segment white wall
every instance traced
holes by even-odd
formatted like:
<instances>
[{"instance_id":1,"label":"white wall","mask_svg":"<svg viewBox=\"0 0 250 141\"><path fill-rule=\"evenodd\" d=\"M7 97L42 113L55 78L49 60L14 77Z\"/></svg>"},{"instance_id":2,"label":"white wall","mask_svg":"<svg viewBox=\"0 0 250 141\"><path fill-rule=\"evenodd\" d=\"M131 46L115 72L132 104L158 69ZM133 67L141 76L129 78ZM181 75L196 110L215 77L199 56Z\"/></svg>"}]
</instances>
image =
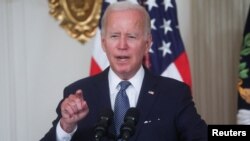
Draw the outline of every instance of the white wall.
<instances>
[{"instance_id":1,"label":"white wall","mask_svg":"<svg viewBox=\"0 0 250 141\"><path fill-rule=\"evenodd\" d=\"M0 0L0 97L0 110L1 114L0 119L0 141L37 141L50 129L52 120L56 117L55 110L58 103L62 96L63 88L70 83L80 78L88 76L92 48L94 44L92 40L83 45L70 37L66 33L59 25L59 23L48 14L49 9L47 0ZM192 0L177 0L180 27L182 36L192 65L192 61L195 56L193 48L193 38L190 33L192 33ZM192 69L200 66L193 66ZM202 101L197 101L201 103Z\"/></svg>"},{"instance_id":2,"label":"white wall","mask_svg":"<svg viewBox=\"0 0 250 141\"><path fill-rule=\"evenodd\" d=\"M70 83L82 77L88 76L92 46L93 42L88 42L84 46L68 36L64 30L60 27L58 22L51 17L48 13L48 2L45 0L0 0L0 58L0 108L1 113L0 120L0 141L32 141L39 140L48 130L51 126L52 120L56 117L55 110L57 104L62 97L63 88Z\"/></svg>"}]
</instances>

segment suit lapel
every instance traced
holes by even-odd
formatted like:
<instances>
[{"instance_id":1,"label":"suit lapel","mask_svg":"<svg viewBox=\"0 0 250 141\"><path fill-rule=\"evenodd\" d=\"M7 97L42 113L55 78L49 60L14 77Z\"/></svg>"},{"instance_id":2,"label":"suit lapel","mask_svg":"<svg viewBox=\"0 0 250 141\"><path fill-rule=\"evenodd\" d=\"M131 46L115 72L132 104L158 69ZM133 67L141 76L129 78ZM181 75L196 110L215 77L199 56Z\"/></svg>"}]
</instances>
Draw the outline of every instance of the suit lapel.
<instances>
[{"instance_id":1,"label":"suit lapel","mask_svg":"<svg viewBox=\"0 0 250 141\"><path fill-rule=\"evenodd\" d=\"M137 106L136 106L140 113L139 123L138 121L136 132L138 134L135 134L132 140L136 139L136 138L142 127L142 126L147 119L147 118L150 113L154 103L158 96L155 90L156 85L157 81L155 76L154 76L145 69L145 74L141 90L138 101Z\"/></svg>"},{"instance_id":2,"label":"suit lapel","mask_svg":"<svg viewBox=\"0 0 250 141\"><path fill-rule=\"evenodd\" d=\"M107 109L111 109L111 104L109 92L108 74L108 72L109 68L105 69L104 71L97 80L96 83L95 91L99 91L97 92L98 98L98 102L95 102L95 104L97 104L100 109L100 110Z\"/></svg>"},{"instance_id":3,"label":"suit lapel","mask_svg":"<svg viewBox=\"0 0 250 141\"><path fill-rule=\"evenodd\" d=\"M97 93L97 97L98 101L93 103L97 104L96 105L95 107L98 107L98 109L97 113L101 113L103 110L108 109L112 109L111 105L110 96L110 92L108 78L109 67L103 71L100 75L96 82L95 88L94 88ZM111 134L108 136L113 136L115 130L114 129L113 120L111 124L111 125L108 130L108 134L109 133Z\"/></svg>"}]
</instances>

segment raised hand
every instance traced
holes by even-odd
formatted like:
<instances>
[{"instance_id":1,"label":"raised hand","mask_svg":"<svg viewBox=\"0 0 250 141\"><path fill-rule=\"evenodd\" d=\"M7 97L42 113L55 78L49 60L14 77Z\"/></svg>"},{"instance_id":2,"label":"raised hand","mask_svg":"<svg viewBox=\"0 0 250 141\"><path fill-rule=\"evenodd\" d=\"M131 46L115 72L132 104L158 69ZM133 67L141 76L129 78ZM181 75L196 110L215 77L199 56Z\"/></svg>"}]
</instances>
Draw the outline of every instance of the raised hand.
<instances>
[{"instance_id":1,"label":"raised hand","mask_svg":"<svg viewBox=\"0 0 250 141\"><path fill-rule=\"evenodd\" d=\"M89 110L87 103L84 99L83 95L82 90L78 90L73 94L69 95L69 97L68 97L62 102L61 106L61 110L62 118L61 117L60 124L61 126L64 131L70 133L76 128L77 122L84 118L88 114Z\"/></svg>"}]
</instances>

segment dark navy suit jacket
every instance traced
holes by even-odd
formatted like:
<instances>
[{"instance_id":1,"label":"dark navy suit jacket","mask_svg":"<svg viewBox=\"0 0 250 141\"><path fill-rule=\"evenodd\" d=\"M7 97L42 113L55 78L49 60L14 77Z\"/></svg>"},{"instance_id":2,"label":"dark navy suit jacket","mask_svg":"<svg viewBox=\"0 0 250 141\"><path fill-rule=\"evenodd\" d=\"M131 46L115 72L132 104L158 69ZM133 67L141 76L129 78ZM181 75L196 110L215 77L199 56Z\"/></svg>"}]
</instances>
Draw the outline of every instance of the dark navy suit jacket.
<instances>
[{"instance_id":1,"label":"dark navy suit jacket","mask_svg":"<svg viewBox=\"0 0 250 141\"><path fill-rule=\"evenodd\" d=\"M140 111L140 117L137 125L135 134L131 137L129 141L207 141L207 125L197 112L191 95L189 86L188 86L181 82L168 78L153 75L147 70L145 70L145 74L142 86L136 108ZM77 89L82 89L84 97L88 104L89 108L89 113L85 119L81 120L78 124L78 128L71 140L74 141L91 141L93 136L93 129L98 120L100 112L104 109L111 109L111 105L109 93L108 75L109 67L105 71L95 76L82 79L75 82L68 86L64 90L64 98L69 96L69 94L74 93ZM57 119L53 121L53 126L45 136L40 141L56 141L56 125L61 117L60 110L60 105L61 101L57 108L57 113L58 115ZM104 141L112 140L107 137L101 138ZM112 125L109 129L110 134L114 131Z\"/></svg>"}]
</instances>

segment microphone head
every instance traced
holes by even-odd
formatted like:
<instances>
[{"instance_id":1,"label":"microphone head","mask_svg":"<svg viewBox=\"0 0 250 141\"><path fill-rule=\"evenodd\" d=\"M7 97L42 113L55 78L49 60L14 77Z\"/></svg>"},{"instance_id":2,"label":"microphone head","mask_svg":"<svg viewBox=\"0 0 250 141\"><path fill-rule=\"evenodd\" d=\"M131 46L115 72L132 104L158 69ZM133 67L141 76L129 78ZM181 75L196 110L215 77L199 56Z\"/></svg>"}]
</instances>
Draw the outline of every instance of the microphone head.
<instances>
[{"instance_id":1,"label":"microphone head","mask_svg":"<svg viewBox=\"0 0 250 141\"><path fill-rule=\"evenodd\" d=\"M97 124L95 125L94 132L94 140L97 141L101 140L101 138L107 134L107 132L108 128L111 123L113 116L113 111L110 109L106 109L102 111L99 116L99 120Z\"/></svg>"},{"instance_id":2,"label":"microphone head","mask_svg":"<svg viewBox=\"0 0 250 141\"><path fill-rule=\"evenodd\" d=\"M114 112L113 114L113 111L110 109L104 109L100 114L99 118L100 116L100 120L106 120L110 122L112 120Z\"/></svg>"},{"instance_id":3,"label":"microphone head","mask_svg":"<svg viewBox=\"0 0 250 141\"><path fill-rule=\"evenodd\" d=\"M121 132L120 136L123 140L127 140L135 133L136 125L138 121L139 117L139 111L135 108L130 108L126 113L124 120L124 122L120 129L120 134Z\"/></svg>"},{"instance_id":4,"label":"microphone head","mask_svg":"<svg viewBox=\"0 0 250 141\"><path fill-rule=\"evenodd\" d=\"M139 117L139 110L137 108L131 107L133 108L128 109L125 115L124 121L125 123L129 121L133 121L135 125L137 124Z\"/></svg>"}]
</instances>

